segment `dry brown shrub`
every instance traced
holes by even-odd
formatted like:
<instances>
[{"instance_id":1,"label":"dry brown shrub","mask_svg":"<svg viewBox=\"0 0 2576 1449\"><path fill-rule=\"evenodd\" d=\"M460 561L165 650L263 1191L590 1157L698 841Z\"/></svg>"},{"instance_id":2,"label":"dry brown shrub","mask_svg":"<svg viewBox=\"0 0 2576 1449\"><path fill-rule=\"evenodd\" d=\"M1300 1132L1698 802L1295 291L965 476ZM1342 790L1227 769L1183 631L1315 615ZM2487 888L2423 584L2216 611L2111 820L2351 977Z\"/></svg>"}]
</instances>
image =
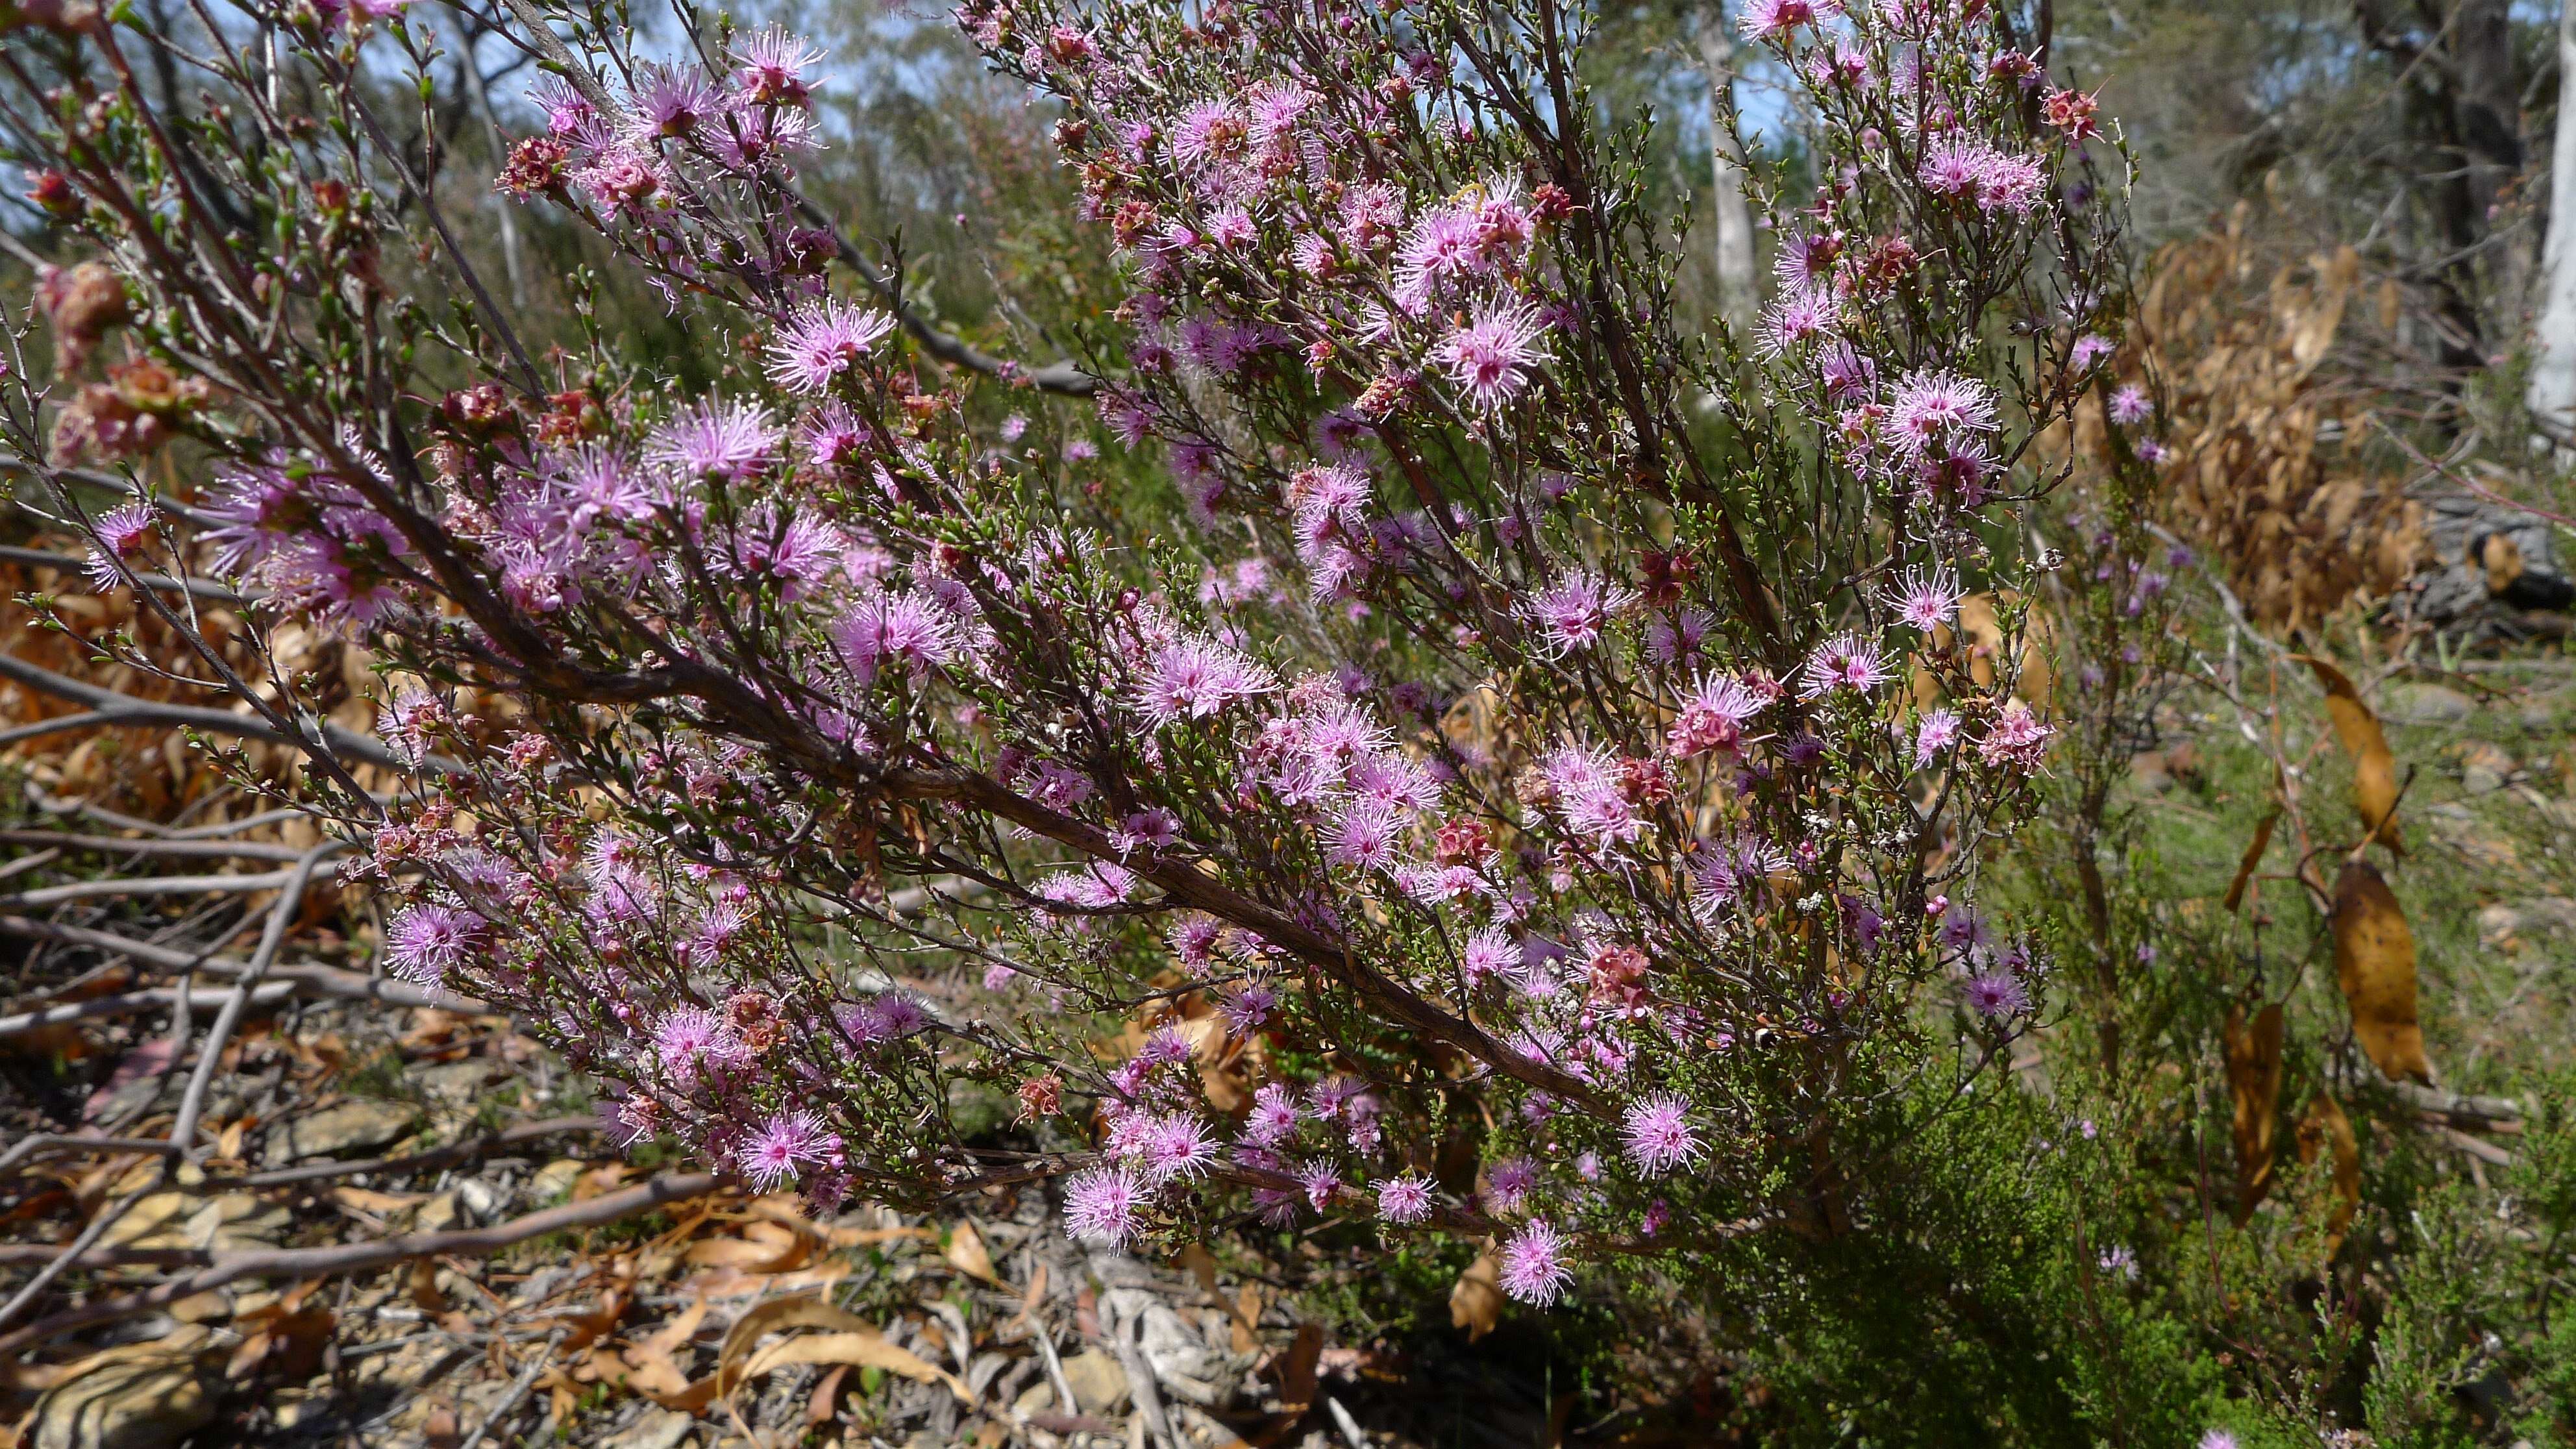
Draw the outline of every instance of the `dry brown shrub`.
<instances>
[{"instance_id":1,"label":"dry brown shrub","mask_svg":"<svg viewBox=\"0 0 2576 1449\"><path fill-rule=\"evenodd\" d=\"M2271 263L2247 240L2247 208L2240 205L2224 230L2168 245L2150 261L2139 327L2146 366L2164 381L2173 457L2165 464L2167 521L2214 560L2255 623L2280 634L2308 630L2349 603L2394 591L2427 553L2422 509L2402 494L2403 478L2370 468L2358 453L2371 398L2331 365L2338 337L2356 307L2394 308L2393 291L2364 288L2360 257L2350 246L2284 264Z\"/></svg>"}]
</instances>

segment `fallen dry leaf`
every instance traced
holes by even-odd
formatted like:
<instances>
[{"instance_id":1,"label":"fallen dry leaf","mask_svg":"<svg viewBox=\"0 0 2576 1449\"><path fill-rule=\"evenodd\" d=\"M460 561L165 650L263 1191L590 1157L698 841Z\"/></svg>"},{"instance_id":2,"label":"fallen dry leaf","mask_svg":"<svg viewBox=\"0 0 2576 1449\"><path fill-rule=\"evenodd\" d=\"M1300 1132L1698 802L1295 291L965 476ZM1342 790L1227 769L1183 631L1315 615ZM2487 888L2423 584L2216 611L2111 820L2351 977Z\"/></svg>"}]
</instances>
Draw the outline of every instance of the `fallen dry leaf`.
<instances>
[{"instance_id":1,"label":"fallen dry leaf","mask_svg":"<svg viewBox=\"0 0 2576 1449\"><path fill-rule=\"evenodd\" d=\"M2277 1003L2261 1007L2249 1028L2240 1003L2231 1005L2224 1029L2225 1057L2233 1107L2232 1126L2237 1165L2236 1222L2242 1225L2269 1190L2273 1173L2279 1094L2282 1081L2283 1010Z\"/></svg>"},{"instance_id":2,"label":"fallen dry leaf","mask_svg":"<svg viewBox=\"0 0 2576 1449\"><path fill-rule=\"evenodd\" d=\"M2335 887L2332 924L2338 981L2350 1009L2356 1037L2374 1064L2387 1076L2430 1084L2432 1075L2418 1019L2416 947L2404 912L2377 869L2365 860L2345 865Z\"/></svg>"},{"instance_id":3,"label":"fallen dry leaf","mask_svg":"<svg viewBox=\"0 0 2576 1449\"><path fill-rule=\"evenodd\" d=\"M943 1256L950 1265L969 1276L998 1287L1002 1285L986 1246L971 1220L961 1218L951 1232Z\"/></svg>"},{"instance_id":4,"label":"fallen dry leaf","mask_svg":"<svg viewBox=\"0 0 2576 1449\"><path fill-rule=\"evenodd\" d=\"M745 1313L726 1334L713 1382L717 1396L728 1398L744 1382L787 1364L845 1364L874 1367L922 1382L944 1384L966 1405L974 1402L973 1394L958 1377L885 1340L876 1326L815 1296L766 1300ZM828 1332L795 1338L753 1351L763 1337L797 1328L818 1328Z\"/></svg>"},{"instance_id":5,"label":"fallen dry leaf","mask_svg":"<svg viewBox=\"0 0 2576 1449\"><path fill-rule=\"evenodd\" d=\"M2308 664L2326 690L2328 707L2342 745L2354 761L2354 804L2372 838L2400 856L2404 854L2393 817L2399 795L2394 758L2378 719L2340 668L2319 656L2295 656Z\"/></svg>"},{"instance_id":6,"label":"fallen dry leaf","mask_svg":"<svg viewBox=\"0 0 2576 1449\"><path fill-rule=\"evenodd\" d=\"M2224 909L2232 913L2239 908L2254 873L2267 848L2281 814L2277 809L2261 821L2252 840L2242 855L2236 872L2223 900Z\"/></svg>"},{"instance_id":7,"label":"fallen dry leaf","mask_svg":"<svg viewBox=\"0 0 2576 1449\"><path fill-rule=\"evenodd\" d=\"M2333 1259L2358 1208L2360 1197L2360 1160L2357 1137L2349 1118L2331 1096L2320 1091L2309 1103L2297 1128L2298 1153L2302 1164L2313 1164L2321 1153L2331 1152L2333 1186L2338 1200L2329 1218L2323 1258Z\"/></svg>"},{"instance_id":8,"label":"fallen dry leaf","mask_svg":"<svg viewBox=\"0 0 2576 1449\"><path fill-rule=\"evenodd\" d=\"M1504 1301L1499 1284L1499 1261L1490 1251L1479 1256L1462 1274L1453 1288L1450 1299L1453 1327L1467 1329L1471 1343L1494 1330Z\"/></svg>"},{"instance_id":9,"label":"fallen dry leaf","mask_svg":"<svg viewBox=\"0 0 2576 1449\"><path fill-rule=\"evenodd\" d=\"M1280 1399L1283 1414L1302 1415L1314 1402L1318 1382L1317 1373L1323 1346L1322 1326L1312 1323L1300 1325L1288 1350L1277 1366Z\"/></svg>"}]
</instances>

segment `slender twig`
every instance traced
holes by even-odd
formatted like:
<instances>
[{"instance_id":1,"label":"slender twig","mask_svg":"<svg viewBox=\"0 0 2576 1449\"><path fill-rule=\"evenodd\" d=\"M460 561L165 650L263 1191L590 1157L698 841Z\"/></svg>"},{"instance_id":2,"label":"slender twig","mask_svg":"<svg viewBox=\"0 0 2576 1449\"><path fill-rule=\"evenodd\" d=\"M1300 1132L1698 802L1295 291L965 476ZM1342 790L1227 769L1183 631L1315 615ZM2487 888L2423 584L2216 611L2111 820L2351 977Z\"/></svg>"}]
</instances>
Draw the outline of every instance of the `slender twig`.
<instances>
[{"instance_id":1,"label":"slender twig","mask_svg":"<svg viewBox=\"0 0 2576 1449\"><path fill-rule=\"evenodd\" d=\"M293 862L301 859L304 852L292 846L270 843L158 838L130 839L22 829L0 829L0 845L51 846L77 850L149 856L217 859L234 858Z\"/></svg>"},{"instance_id":2,"label":"slender twig","mask_svg":"<svg viewBox=\"0 0 2576 1449\"><path fill-rule=\"evenodd\" d=\"M478 1449L493 1427L515 1413L551 1362L566 1330L558 1327L513 1385L507 1396L486 1415L474 1431L460 1444L459 1449Z\"/></svg>"},{"instance_id":3,"label":"slender twig","mask_svg":"<svg viewBox=\"0 0 2576 1449\"><path fill-rule=\"evenodd\" d=\"M169 1139L184 1150L193 1151L195 1131L207 1092L219 1067L223 1049L247 1009L252 993L274 962L289 927L300 912L306 891L326 856L348 848L347 843L334 840L315 845L294 868L270 911L263 934L248 964L212 1026L182 1100Z\"/></svg>"},{"instance_id":4,"label":"slender twig","mask_svg":"<svg viewBox=\"0 0 2576 1449\"><path fill-rule=\"evenodd\" d=\"M23 909L103 896L147 896L218 893L245 894L291 886L304 871L300 867L254 875L151 876L84 881L40 888L0 898L0 907ZM337 840L326 843L333 848L346 848L346 843ZM337 875L336 869L323 869L325 878Z\"/></svg>"},{"instance_id":5,"label":"slender twig","mask_svg":"<svg viewBox=\"0 0 2576 1449\"><path fill-rule=\"evenodd\" d=\"M606 1125L597 1116L568 1116L523 1124L433 1150L398 1157L316 1163L249 1174L235 1178L209 1178L200 1186L207 1191L275 1187L332 1178L368 1174L398 1175L425 1171L471 1160L499 1149L560 1134L605 1131Z\"/></svg>"},{"instance_id":6,"label":"slender twig","mask_svg":"<svg viewBox=\"0 0 2576 1449\"><path fill-rule=\"evenodd\" d=\"M201 1266L211 1261L210 1250L177 1248L92 1247L80 1254L73 1266L85 1269L126 1266L189 1267ZM55 1262L69 1252L66 1248L37 1244L0 1244L0 1267L32 1266L43 1267Z\"/></svg>"},{"instance_id":7,"label":"slender twig","mask_svg":"<svg viewBox=\"0 0 2576 1449\"><path fill-rule=\"evenodd\" d=\"M238 605L258 602L264 595L258 593L244 594L216 581L194 578L180 578L162 574L136 572L131 577L153 589L184 592L212 602ZM86 561L76 556L17 546L0 546L0 561L66 572L81 572L87 567Z\"/></svg>"},{"instance_id":8,"label":"slender twig","mask_svg":"<svg viewBox=\"0 0 2576 1449\"><path fill-rule=\"evenodd\" d=\"M433 1008L473 1015L492 1015L493 1008L482 1001L445 991L316 964L274 966L268 973L272 978L295 981L318 995L344 999L373 1001L392 1006ZM0 935L86 946L173 971L199 969L236 977L248 970L248 963L238 958L200 955L98 930L0 914Z\"/></svg>"},{"instance_id":9,"label":"slender twig","mask_svg":"<svg viewBox=\"0 0 2576 1449\"><path fill-rule=\"evenodd\" d=\"M39 1300L46 1289L76 1262L138 1202L161 1185L157 1174L154 1180L124 1195L94 1217L77 1238L56 1258L47 1264L5 1304L0 1304L0 1326L5 1326L29 1305Z\"/></svg>"},{"instance_id":10,"label":"slender twig","mask_svg":"<svg viewBox=\"0 0 2576 1449\"><path fill-rule=\"evenodd\" d=\"M37 1134L22 1139L0 1153L0 1175L25 1162L37 1158L80 1152L171 1155L176 1151L168 1142L158 1139L93 1137L75 1134Z\"/></svg>"},{"instance_id":11,"label":"slender twig","mask_svg":"<svg viewBox=\"0 0 2576 1449\"><path fill-rule=\"evenodd\" d=\"M232 990L148 989L0 1017L0 1039L71 1022L134 1014L164 1006L178 1007L183 1001L187 1009L218 1008L232 996ZM298 994L298 982L279 981L264 984L254 991L251 1005L272 1006Z\"/></svg>"},{"instance_id":12,"label":"slender twig","mask_svg":"<svg viewBox=\"0 0 2576 1449\"><path fill-rule=\"evenodd\" d=\"M147 701L64 676L5 653L0 653L0 677L52 695L92 706L97 712L138 722L193 727L207 733L307 748L312 742L299 740L261 720L210 707ZM393 770L411 774L416 769L391 753L380 741L323 721L319 726L320 738L329 751ZM443 762L432 761L431 768L439 768Z\"/></svg>"},{"instance_id":13,"label":"slender twig","mask_svg":"<svg viewBox=\"0 0 2576 1449\"><path fill-rule=\"evenodd\" d=\"M300 1249L267 1249L217 1254L209 1266L140 1291L72 1308L0 1337L0 1355L22 1354L33 1345L82 1328L130 1318L246 1278L307 1278L363 1271L424 1257L487 1254L551 1233L600 1225L713 1191L721 1181L710 1173L674 1173L584 1202L544 1210L481 1229L407 1234L373 1241Z\"/></svg>"}]
</instances>

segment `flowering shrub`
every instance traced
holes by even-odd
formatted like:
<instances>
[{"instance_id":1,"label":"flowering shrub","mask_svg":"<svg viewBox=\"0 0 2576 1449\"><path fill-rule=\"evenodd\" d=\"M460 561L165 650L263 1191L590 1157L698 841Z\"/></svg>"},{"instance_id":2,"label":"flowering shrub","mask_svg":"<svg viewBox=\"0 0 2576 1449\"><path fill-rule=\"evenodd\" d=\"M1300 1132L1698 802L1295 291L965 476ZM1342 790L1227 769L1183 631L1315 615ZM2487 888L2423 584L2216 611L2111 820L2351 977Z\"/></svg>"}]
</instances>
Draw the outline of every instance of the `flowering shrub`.
<instances>
[{"instance_id":1,"label":"flowering shrub","mask_svg":"<svg viewBox=\"0 0 2576 1449\"><path fill-rule=\"evenodd\" d=\"M1070 1231L1122 1243L1240 1209L1283 1224L1334 1213L1495 1238L1505 1291L1545 1305L1609 1255L1690 1251L1771 1223L1838 1232L1869 1175L1844 1132L1900 1100L1957 1097L2034 1018L2051 955L1982 899L1986 847L2028 813L2061 723L2024 668L2025 604L2059 562L2034 540L2079 402L2098 389L2115 432L2152 427L2147 398L2108 390L2126 296L2089 99L2048 86L2005 13L1977 0L1752 4L1743 24L1806 89L1814 175L1776 198L1779 289L1756 335L1705 345L1672 314L1672 234L1641 205L1639 133L1609 127L1576 81L1584 20L1550 5L963 5L956 16L986 54L1057 107L1056 142L1127 266L1129 357L1093 365L1099 419L1026 418L1028 373L948 374L906 337L886 294L901 270L833 232L796 189L820 57L783 32L724 30L676 58L574 12L501 19L549 56L542 130L515 143L499 188L592 227L741 365L699 390L602 335L541 355L475 273L432 182L389 134L387 69L425 78L438 41L391 5L245 5L303 98L284 111L262 55L208 57L225 123L163 117L111 25L61 16L6 68L46 129L36 195L100 246L122 289L84 268L56 289L65 364L123 324L134 361L64 404L21 387L9 423L25 456L122 464L139 496L90 524L103 583L203 552L288 614L360 636L386 668L379 732L413 773L381 804L288 706L242 688L310 750L401 905L385 932L386 966L520 1009L600 1083L636 1137L667 1135L762 1187L905 1198L1061 1175ZM954 1120L956 1082L1004 1090L1066 1150L994 1144ZM1184 507L1104 495L1103 441L1165 460ZM134 462L177 438L219 460L196 501L151 496ZM2007 647L1979 647L1960 610L1972 595Z\"/></svg>"}]
</instances>

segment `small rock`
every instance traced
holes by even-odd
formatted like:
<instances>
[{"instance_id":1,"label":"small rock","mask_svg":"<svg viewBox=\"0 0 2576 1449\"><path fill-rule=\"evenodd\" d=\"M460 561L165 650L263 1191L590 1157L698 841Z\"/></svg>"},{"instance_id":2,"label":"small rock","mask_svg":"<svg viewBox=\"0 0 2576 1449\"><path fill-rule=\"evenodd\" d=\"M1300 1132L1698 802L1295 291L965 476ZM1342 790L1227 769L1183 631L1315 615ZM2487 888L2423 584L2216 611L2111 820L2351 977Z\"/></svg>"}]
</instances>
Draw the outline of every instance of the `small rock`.
<instances>
[{"instance_id":1,"label":"small rock","mask_svg":"<svg viewBox=\"0 0 2576 1449\"><path fill-rule=\"evenodd\" d=\"M451 1106L472 1106L483 1090L501 1074L489 1059L468 1058L464 1060L418 1067L404 1073L405 1079L433 1103Z\"/></svg>"},{"instance_id":2,"label":"small rock","mask_svg":"<svg viewBox=\"0 0 2576 1449\"><path fill-rule=\"evenodd\" d=\"M567 1158L549 1162L532 1175L526 1191L531 1200L539 1206L551 1205L559 1200L568 1198L582 1174L588 1169L586 1164L576 1159Z\"/></svg>"},{"instance_id":3,"label":"small rock","mask_svg":"<svg viewBox=\"0 0 2576 1449\"><path fill-rule=\"evenodd\" d=\"M264 1159L272 1168L305 1158L383 1147L402 1139L419 1119L419 1107L408 1103L371 1100L355 1100L308 1114L290 1118L269 1130Z\"/></svg>"},{"instance_id":4,"label":"small rock","mask_svg":"<svg viewBox=\"0 0 2576 1449\"><path fill-rule=\"evenodd\" d=\"M2463 747L2461 754L2463 787L2469 795L2491 794L2500 789L2519 771L2519 764L2511 755L2497 746L2484 741L2473 741Z\"/></svg>"},{"instance_id":5,"label":"small rock","mask_svg":"<svg viewBox=\"0 0 2576 1449\"><path fill-rule=\"evenodd\" d=\"M2476 705L2467 695L2442 685L2412 681L2401 681L2388 686L2384 697L2385 713L2394 722L2418 726L2451 725L2463 723L2475 713Z\"/></svg>"},{"instance_id":6,"label":"small rock","mask_svg":"<svg viewBox=\"0 0 2576 1449\"><path fill-rule=\"evenodd\" d=\"M478 1178L469 1178L459 1183L456 1190L459 1204L465 1214L475 1221L490 1221L505 1201L505 1193Z\"/></svg>"},{"instance_id":7,"label":"small rock","mask_svg":"<svg viewBox=\"0 0 2576 1449\"><path fill-rule=\"evenodd\" d=\"M1065 1376L1083 1413L1107 1417L1128 1400L1129 1388L1125 1369L1116 1356L1104 1350L1092 1349L1062 1360Z\"/></svg>"},{"instance_id":8,"label":"small rock","mask_svg":"<svg viewBox=\"0 0 2576 1449\"><path fill-rule=\"evenodd\" d=\"M292 1223L291 1211L283 1204L269 1203L250 1193L227 1193L211 1199L176 1190L152 1194L138 1202L105 1234L104 1245L152 1249L183 1248L197 1250L230 1251L279 1245Z\"/></svg>"},{"instance_id":9,"label":"small rock","mask_svg":"<svg viewBox=\"0 0 2576 1449\"><path fill-rule=\"evenodd\" d=\"M80 1373L47 1391L34 1408L34 1449L162 1449L205 1427L216 1417L219 1382L210 1377L196 1355L208 1336L205 1330L192 1328L163 1339L109 1350L93 1358Z\"/></svg>"},{"instance_id":10,"label":"small rock","mask_svg":"<svg viewBox=\"0 0 2576 1449\"><path fill-rule=\"evenodd\" d=\"M2576 899L2561 897L2541 897L2514 902L2501 902L2481 908L2477 920L2481 945L2505 955L2522 955L2536 948L2553 949L2561 955L2576 949Z\"/></svg>"},{"instance_id":11,"label":"small rock","mask_svg":"<svg viewBox=\"0 0 2576 1449\"><path fill-rule=\"evenodd\" d=\"M647 1404L641 1415L631 1424L600 1442L600 1449L674 1449L690 1432L694 1421L688 1414Z\"/></svg>"}]
</instances>

